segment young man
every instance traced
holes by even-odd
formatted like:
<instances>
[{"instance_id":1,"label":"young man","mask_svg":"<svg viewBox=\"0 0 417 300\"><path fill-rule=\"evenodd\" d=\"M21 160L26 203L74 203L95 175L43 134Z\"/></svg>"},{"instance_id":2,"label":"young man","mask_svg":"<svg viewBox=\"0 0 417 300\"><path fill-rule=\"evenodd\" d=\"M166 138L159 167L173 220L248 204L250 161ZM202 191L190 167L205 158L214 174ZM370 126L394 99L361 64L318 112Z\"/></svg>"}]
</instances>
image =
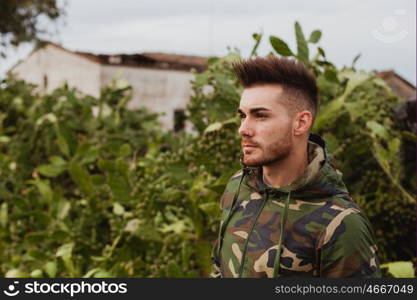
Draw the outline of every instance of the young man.
<instances>
[{"instance_id":1,"label":"young man","mask_svg":"<svg viewBox=\"0 0 417 300\"><path fill-rule=\"evenodd\" d=\"M218 240L213 250L213 271L210 277L381 277L372 228L367 218L350 197L342 179L342 174L332 165L331 156L320 136L310 133L317 111L318 98L315 77L301 64L286 58L268 57L245 60L234 65L235 72L244 88L238 110L241 120L240 131L243 156L241 161L243 168L231 177L221 198L222 218Z\"/></svg>"}]
</instances>

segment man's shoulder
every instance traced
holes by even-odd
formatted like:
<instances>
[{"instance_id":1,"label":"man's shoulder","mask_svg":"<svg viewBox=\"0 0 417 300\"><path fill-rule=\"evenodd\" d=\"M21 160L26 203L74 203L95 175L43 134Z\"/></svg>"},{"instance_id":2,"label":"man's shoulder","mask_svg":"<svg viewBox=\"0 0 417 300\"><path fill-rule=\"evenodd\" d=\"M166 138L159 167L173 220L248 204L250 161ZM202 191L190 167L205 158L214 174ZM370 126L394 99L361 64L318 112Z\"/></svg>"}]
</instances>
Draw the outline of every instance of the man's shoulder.
<instances>
[{"instance_id":1,"label":"man's shoulder","mask_svg":"<svg viewBox=\"0 0 417 300\"><path fill-rule=\"evenodd\" d=\"M335 195L329 202L327 215L332 217L328 219L328 222L322 232L319 248L322 246L329 246L336 240L343 236L347 239L358 238L358 235L373 235L372 231L372 227L366 215L354 201L346 193L341 195Z\"/></svg>"},{"instance_id":2,"label":"man's shoulder","mask_svg":"<svg viewBox=\"0 0 417 300\"><path fill-rule=\"evenodd\" d=\"M327 226L318 240L317 247L320 250L322 267L321 272L321 277L381 277L379 266L378 251L372 227L368 219L362 211L352 208L346 208L334 217Z\"/></svg>"},{"instance_id":3,"label":"man's shoulder","mask_svg":"<svg viewBox=\"0 0 417 300\"><path fill-rule=\"evenodd\" d=\"M231 191L235 191L238 187L240 181L244 175L244 170L242 167L241 169L234 171L234 172L227 180L225 187L225 192Z\"/></svg>"},{"instance_id":4,"label":"man's shoulder","mask_svg":"<svg viewBox=\"0 0 417 300\"><path fill-rule=\"evenodd\" d=\"M358 212L362 212L361 208L358 205L352 198L349 194L350 193L340 193L333 195L329 200L331 205L330 207L341 212L346 210Z\"/></svg>"},{"instance_id":5,"label":"man's shoulder","mask_svg":"<svg viewBox=\"0 0 417 300\"><path fill-rule=\"evenodd\" d=\"M232 176L229 178L228 182L230 182L238 179L242 177L243 175L243 168L240 169L234 172Z\"/></svg>"}]
</instances>

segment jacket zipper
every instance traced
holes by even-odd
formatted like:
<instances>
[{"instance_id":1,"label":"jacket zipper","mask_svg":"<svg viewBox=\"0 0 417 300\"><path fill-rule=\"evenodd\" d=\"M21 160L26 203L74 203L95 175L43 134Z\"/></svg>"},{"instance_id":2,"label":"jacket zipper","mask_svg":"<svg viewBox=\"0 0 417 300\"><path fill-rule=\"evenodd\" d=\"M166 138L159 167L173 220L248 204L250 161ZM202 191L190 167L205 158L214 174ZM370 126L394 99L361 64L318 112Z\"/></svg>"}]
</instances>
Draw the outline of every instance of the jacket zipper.
<instances>
[{"instance_id":1,"label":"jacket zipper","mask_svg":"<svg viewBox=\"0 0 417 300\"><path fill-rule=\"evenodd\" d=\"M238 274L238 277L241 278L242 276L244 266L246 255L248 244L253 231L259 217L267 201L268 197L268 190L265 190L265 194L266 193L261 206L252 224L246 240L244 246L241 262Z\"/></svg>"}]
</instances>

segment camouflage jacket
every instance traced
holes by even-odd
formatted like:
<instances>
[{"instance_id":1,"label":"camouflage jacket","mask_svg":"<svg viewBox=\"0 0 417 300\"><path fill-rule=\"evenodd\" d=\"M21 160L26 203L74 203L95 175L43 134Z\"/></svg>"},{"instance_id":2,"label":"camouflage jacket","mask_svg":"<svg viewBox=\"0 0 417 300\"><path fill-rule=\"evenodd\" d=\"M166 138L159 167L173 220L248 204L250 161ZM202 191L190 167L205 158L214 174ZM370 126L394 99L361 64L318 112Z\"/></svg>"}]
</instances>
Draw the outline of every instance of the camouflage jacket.
<instances>
[{"instance_id":1,"label":"camouflage jacket","mask_svg":"<svg viewBox=\"0 0 417 300\"><path fill-rule=\"evenodd\" d=\"M213 250L212 258L213 262L211 277L370 277L381 277L377 253L377 248L370 222L357 205L352 201L342 180L342 174L331 164L331 157L326 148L324 141L317 135L310 134L308 146L309 165L299 179L286 186L278 188L271 187L263 181L262 168L244 168L231 177L221 198L222 218L219 235Z\"/></svg>"}]
</instances>

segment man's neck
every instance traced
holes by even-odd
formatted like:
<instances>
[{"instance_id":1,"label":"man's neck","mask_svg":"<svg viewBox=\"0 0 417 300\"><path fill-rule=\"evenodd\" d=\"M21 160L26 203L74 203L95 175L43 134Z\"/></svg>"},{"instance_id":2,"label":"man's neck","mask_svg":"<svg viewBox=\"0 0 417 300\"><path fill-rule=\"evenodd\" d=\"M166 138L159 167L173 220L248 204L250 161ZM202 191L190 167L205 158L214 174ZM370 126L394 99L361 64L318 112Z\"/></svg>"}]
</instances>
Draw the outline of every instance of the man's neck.
<instances>
[{"instance_id":1,"label":"man's neck","mask_svg":"<svg viewBox=\"0 0 417 300\"><path fill-rule=\"evenodd\" d=\"M304 147L297 147L300 151L293 151L288 157L281 161L278 161L270 165L262 167L264 180L266 183L274 187L282 187L288 185L299 178L304 171L308 165L308 156L307 145Z\"/></svg>"}]
</instances>

